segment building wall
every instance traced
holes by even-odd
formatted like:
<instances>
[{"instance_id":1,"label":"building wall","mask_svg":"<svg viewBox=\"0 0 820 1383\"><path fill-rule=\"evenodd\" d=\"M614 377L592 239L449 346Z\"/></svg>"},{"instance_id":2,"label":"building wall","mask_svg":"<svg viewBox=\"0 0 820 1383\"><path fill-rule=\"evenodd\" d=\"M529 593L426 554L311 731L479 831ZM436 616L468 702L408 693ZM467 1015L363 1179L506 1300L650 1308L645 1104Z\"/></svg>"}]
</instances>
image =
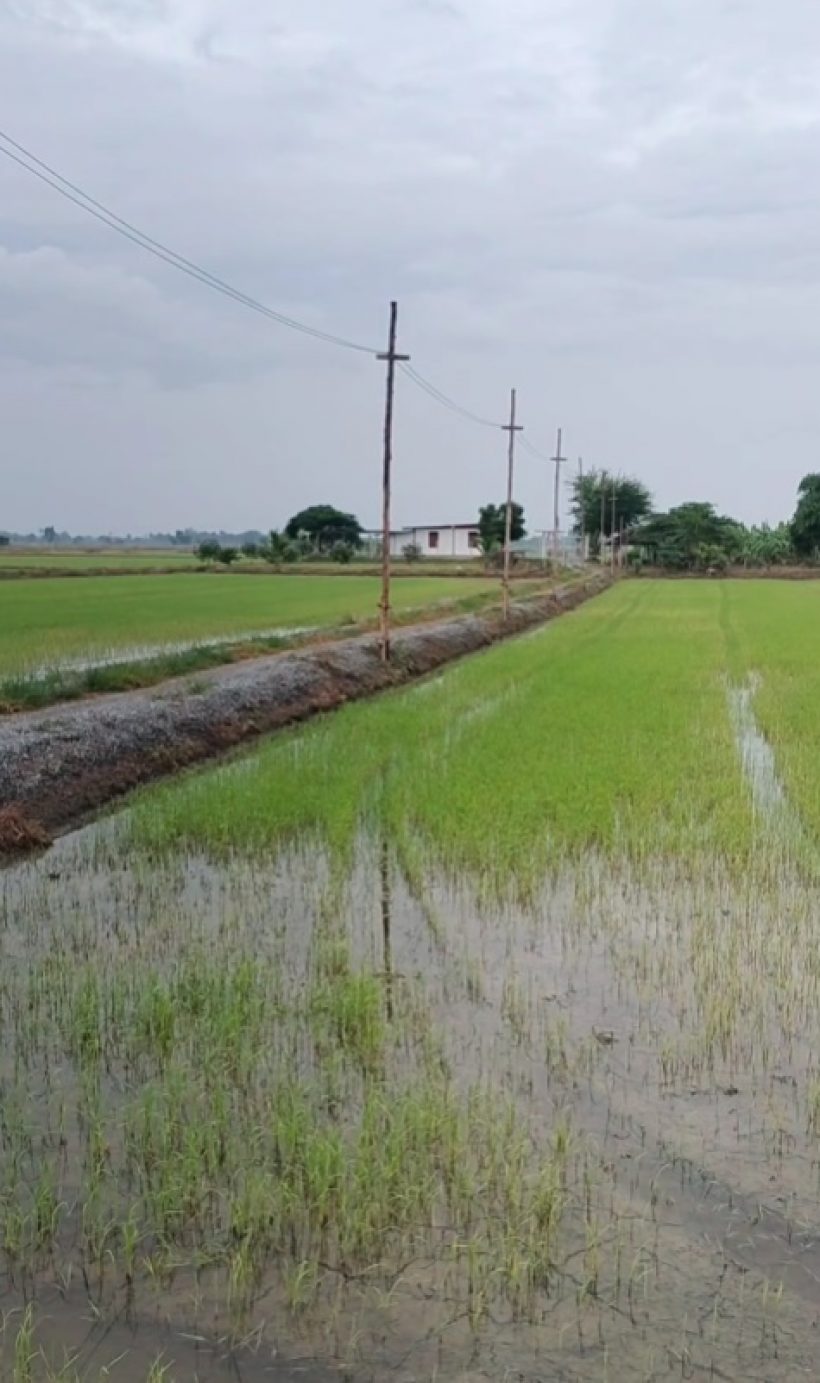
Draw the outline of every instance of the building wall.
<instances>
[{"instance_id":1,"label":"building wall","mask_svg":"<svg viewBox=\"0 0 820 1383\"><path fill-rule=\"evenodd\" d=\"M442 525L419 528L408 528L401 536L399 551L408 544L415 544L420 550L423 557L446 559L451 558L465 559L480 556L480 549L478 543L478 527Z\"/></svg>"}]
</instances>

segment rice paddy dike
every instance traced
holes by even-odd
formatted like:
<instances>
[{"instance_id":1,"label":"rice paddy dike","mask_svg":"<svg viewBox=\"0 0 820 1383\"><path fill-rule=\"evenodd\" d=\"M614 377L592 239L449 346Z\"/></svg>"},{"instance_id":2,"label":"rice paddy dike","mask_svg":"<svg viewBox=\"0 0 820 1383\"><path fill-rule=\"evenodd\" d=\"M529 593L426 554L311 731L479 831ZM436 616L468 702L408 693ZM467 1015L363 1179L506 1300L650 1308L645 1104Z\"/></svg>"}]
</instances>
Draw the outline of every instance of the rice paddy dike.
<instances>
[{"instance_id":1,"label":"rice paddy dike","mask_svg":"<svg viewBox=\"0 0 820 1383\"><path fill-rule=\"evenodd\" d=\"M0 1376L22 1383L187 1383L195 1379L595 1380L816 1378L820 1223L819 794L812 769L820 749L820 589L812 583L639 581L623 582L570 615L407 687L277 735L242 757L145 790L123 810L0 875Z\"/></svg>"},{"instance_id":2,"label":"rice paddy dike","mask_svg":"<svg viewBox=\"0 0 820 1383\"><path fill-rule=\"evenodd\" d=\"M72 673L146 661L195 649L253 642L320 632L372 618L381 593L378 575L279 575L260 566L258 575L210 571L116 576L74 581L50 576L0 584L0 704L26 704L26 690L53 680L67 694ZM425 575L394 582L393 601L397 614L414 617L437 607L443 612L460 602L498 599L498 582L481 573L461 580Z\"/></svg>"},{"instance_id":3,"label":"rice paddy dike","mask_svg":"<svg viewBox=\"0 0 820 1383\"><path fill-rule=\"evenodd\" d=\"M458 658L563 614L606 588L610 578L603 572L558 585L538 586L512 602L506 618L497 603L488 605L486 593L465 599L468 610L479 600L475 613L463 614L463 601L447 606L451 618L416 618L407 628L393 628L390 661L383 661L379 641L370 634L326 640L304 650L265 656L257 648L251 657L190 676L177 676L156 686L0 718L0 855L43 846L55 829L61 829L137 785L224 751L251 737L417 678Z\"/></svg>"}]
</instances>

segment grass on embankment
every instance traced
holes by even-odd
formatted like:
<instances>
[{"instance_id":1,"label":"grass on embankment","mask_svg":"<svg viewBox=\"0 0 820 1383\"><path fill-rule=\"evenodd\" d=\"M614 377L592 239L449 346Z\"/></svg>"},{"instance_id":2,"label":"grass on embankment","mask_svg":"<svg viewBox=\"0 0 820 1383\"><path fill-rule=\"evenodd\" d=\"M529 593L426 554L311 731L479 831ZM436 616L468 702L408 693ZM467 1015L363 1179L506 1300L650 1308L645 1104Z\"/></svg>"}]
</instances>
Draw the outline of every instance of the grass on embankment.
<instances>
[{"instance_id":1,"label":"grass on embankment","mask_svg":"<svg viewBox=\"0 0 820 1383\"><path fill-rule=\"evenodd\" d=\"M306 644L316 640L351 638L375 628L375 619L351 617L340 624L311 629L234 639L220 638L218 642L161 650L148 657L116 657L110 661L92 662L80 668L54 666L37 673L22 673L0 678L0 715L38 708L91 695L127 691L156 685L169 679L206 671L231 662L242 661ZM427 606L408 605L400 599L395 600L392 622L395 627L422 621L489 609L500 601L497 583L484 582L480 589L465 593L465 583L459 583L454 597L435 601ZM527 587L527 595L535 595L549 588L550 582Z\"/></svg>"},{"instance_id":2,"label":"grass on embankment","mask_svg":"<svg viewBox=\"0 0 820 1383\"><path fill-rule=\"evenodd\" d=\"M47 579L0 584L0 678L29 680L57 670L111 660L113 655L131 654L129 661L140 662L216 639L280 638L291 631L324 630L376 617L381 586L376 577L272 577L263 581L242 576L182 574L170 576L120 577L78 582ZM395 583L392 600L397 613L428 609L438 602L487 594L497 598L498 582L482 578L454 583L441 577Z\"/></svg>"}]
</instances>

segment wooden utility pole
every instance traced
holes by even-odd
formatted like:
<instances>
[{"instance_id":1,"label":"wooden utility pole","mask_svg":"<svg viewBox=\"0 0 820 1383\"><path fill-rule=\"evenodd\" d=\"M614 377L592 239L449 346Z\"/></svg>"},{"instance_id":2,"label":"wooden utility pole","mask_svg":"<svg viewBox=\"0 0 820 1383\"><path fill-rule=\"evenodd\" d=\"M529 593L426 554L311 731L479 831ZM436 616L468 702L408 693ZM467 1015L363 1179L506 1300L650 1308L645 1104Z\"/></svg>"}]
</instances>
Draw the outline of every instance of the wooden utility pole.
<instances>
[{"instance_id":1,"label":"wooden utility pole","mask_svg":"<svg viewBox=\"0 0 820 1383\"><path fill-rule=\"evenodd\" d=\"M599 557L600 564L604 563L605 537L606 475L605 471L601 471L600 476L600 496L601 500L600 511Z\"/></svg>"},{"instance_id":2,"label":"wooden utility pole","mask_svg":"<svg viewBox=\"0 0 820 1383\"><path fill-rule=\"evenodd\" d=\"M557 445L556 454L552 459L555 466L554 489L553 556L553 563L557 568L559 557L559 526L560 518L559 514L560 496L560 468L566 459L561 455L562 429L559 427L557 435Z\"/></svg>"},{"instance_id":3,"label":"wooden utility pole","mask_svg":"<svg viewBox=\"0 0 820 1383\"><path fill-rule=\"evenodd\" d=\"M381 660L386 663L390 658L390 540L392 437L395 380L395 363L409 361L411 356L398 353L396 349L398 306L394 300L390 308L390 320L387 352L378 355L378 360L387 362L387 377L384 434L383 477L382 564L382 588L380 604L380 622Z\"/></svg>"},{"instance_id":4,"label":"wooden utility pole","mask_svg":"<svg viewBox=\"0 0 820 1383\"><path fill-rule=\"evenodd\" d=\"M584 475L583 458L579 455L578 460L580 528L580 553L582 561L586 561L586 534L584 500L584 492L583 487Z\"/></svg>"},{"instance_id":5,"label":"wooden utility pole","mask_svg":"<svg viewBox=\"0 0 820 1383\"><path fill-rule=\"evenodd\" d=\"M510 606L509 574L510 568L514 464L515 442L516 433L524 430L522 425L516 425L516 391L513 387L511 394L510 422L501 426L509 434L507 502L506 506L502 588L503 592L503 613L505 621L509 618Z\"/></svg>"},{"instance_id":6,"label":"wooden utility pole","mask_svg":"<svg viewBox=\"0 0 820 1383\"><path fill-rule=\"evenodd\" d=\"M616 523L616 501L617 493L615 476L613 477L612 484L611 509L611 570L613 577L615 573L615 544L614 546Z\"/></svg>"}]
</instances>

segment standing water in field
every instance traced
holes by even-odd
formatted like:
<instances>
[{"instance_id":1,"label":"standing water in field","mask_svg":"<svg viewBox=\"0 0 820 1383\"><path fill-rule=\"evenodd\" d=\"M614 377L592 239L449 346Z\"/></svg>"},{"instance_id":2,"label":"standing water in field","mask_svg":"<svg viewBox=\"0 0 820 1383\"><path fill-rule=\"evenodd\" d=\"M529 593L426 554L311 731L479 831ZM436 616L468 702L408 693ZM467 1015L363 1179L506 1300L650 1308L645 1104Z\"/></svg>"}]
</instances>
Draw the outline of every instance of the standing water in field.
<instances>
[{"instance_id":1,"label":"standing water in field","mask_svg":"<svg viewBox=\"0 0 820 1383\"><path fill-rule=\"evenodd\" d=\"M744 771L750 784L756 808L764 815L772 815L782 811L786 806L786 797L778 775L774 753L769 743L760 731L755 718L753 706L755 694L760 685L760 678L753 675L745 686L729 688L729 695Z\"/></svg>"},{"instance_id":2,"label":"standing water in field","mask_svg":"<svg viewBox=\"0 0 820 1383\"><path fill-rule=\"evenodd\" d=\"M741 1011L762 990L750 970L723 1007L726 978L706 955L691 969L702 918L714 913L730 951L741 930L751 953L764 944L787 892L759 907L749 935L749 898L716 877L695 890L672 886L664 866L636 874L591 855L560 871L528 905L484 901L428 863L423 890L392 839L360 837L342 875L332 853L296 847L265 859L128 858L120 825L92 830L2 878L4 1152L2 1194L8 1351L25 1320L22 1282L38 1282L32 1326L39 1356L55 1362L65 1344L77 1349L77 1378L144 1380L148 1360L160 1355L175 1376L219 1379L230 1361L246 1377L291 1379L310 1359L314 1378L462 1378L470 1365L487 1376L600 1378L604 1359L618 1359L619 1377L645 1378L673 1341L688 1370L769 1367L779 1357L801 1370L813 1344L805 1313L819 1268L811 1158L813 1095L799 1083L812 1057L793 1041L787 1068L765 1055L781 1020L772 1006L751 1046ZM788 1197L771 1191L788 1167ZM750 1063L769 1075L748 1083Z\"/></svg>"},{"instance_id":3,"label":"standing water in field","mask_svg":"<svg viewBox=\"0 0 820 1383\"><path fill-rule=\"evenodd\" d=\"M820 1274L820 977L816 941L818 878L775 834L760 832L728 704L715 588L631 583L542 634L464 663L418 689L354 707L266 743L243 759L143 794L128 812L61 842L44 857L0 874L0 1321L0 1377L28 1358L24 1383L131 1383L233 1377L379 1380L724 1378L778 1380L816 1377L816 1284ZM744 583L732 618L750 626L766 683L779 669ZM809 822L812 802L782 733L783 779ZM761 735L778 703L799 719L784 682L775 704L760 694Z\"/></svg>"}]
</instances>

